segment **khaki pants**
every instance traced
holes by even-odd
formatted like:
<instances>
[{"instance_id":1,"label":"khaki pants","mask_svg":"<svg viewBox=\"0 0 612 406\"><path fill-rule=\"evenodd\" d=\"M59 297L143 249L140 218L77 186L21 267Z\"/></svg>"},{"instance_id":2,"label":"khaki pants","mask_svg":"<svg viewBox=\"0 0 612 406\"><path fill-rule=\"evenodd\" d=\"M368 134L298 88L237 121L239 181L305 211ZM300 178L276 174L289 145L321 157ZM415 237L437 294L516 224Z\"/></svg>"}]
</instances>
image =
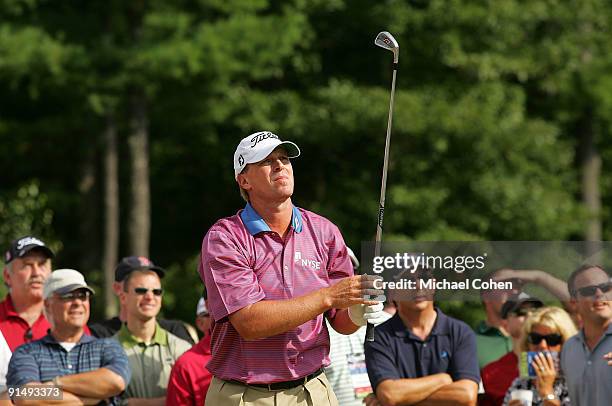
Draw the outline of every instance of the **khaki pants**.
<instances>
[{"instance_id":1,"label":"khaki pants","mask_svg":"<svg viewBox=\"0 0 612 406\"><path fill-rule=\"evenodd\" d=\"M205 404L212 406L338 406L338 402L329 382L323 372L320 375L303 385L291 389L275 391L222 380L215 377L213 378L207 393Z\"/></svg>"}]
</instances>

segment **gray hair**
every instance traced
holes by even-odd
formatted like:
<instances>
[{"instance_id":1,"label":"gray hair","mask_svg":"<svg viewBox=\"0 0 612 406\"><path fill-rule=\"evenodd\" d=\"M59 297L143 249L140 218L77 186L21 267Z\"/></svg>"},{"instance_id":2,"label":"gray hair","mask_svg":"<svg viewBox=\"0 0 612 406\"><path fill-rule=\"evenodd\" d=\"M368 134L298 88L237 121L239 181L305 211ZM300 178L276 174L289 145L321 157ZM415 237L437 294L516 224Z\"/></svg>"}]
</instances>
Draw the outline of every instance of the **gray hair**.
<instances>
[{"instance_id":1,"label":"gray hair","mask_svg":"<svg viewBox=\"0 0 612 406\"><path fill-rule=\"evenodd\" d=\"M241 198L242 197L244 201L248 203L249 201L249 199L248 192L239 185L241 184L238 184L240 193ZM247 170L250 164L247 164L240 173L241 174L245 173Z\"/></svg>"}]
</instances>

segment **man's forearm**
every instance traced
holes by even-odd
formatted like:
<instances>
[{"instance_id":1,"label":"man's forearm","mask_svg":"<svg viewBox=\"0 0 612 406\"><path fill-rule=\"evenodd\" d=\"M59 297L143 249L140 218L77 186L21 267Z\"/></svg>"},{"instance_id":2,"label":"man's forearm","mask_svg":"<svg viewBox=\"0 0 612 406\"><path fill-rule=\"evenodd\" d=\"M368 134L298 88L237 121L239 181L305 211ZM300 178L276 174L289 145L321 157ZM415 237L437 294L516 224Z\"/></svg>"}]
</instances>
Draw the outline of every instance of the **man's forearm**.
<instances>
[{"instance_id":1,"label":"man's forearm","mask_svg":"<svg viewBox=\"0 0 612 406\"><path fill-rule=\"evenodd\" d=\"M358 330L360 326L354 324L350 318L348 313L348 309L342 309L337 311L335 316L333 320L330 320L330 323L334 330L341 334L345 334L346 335L351 334Z\"/></svg>"},{"instance_id":2,"label":"man's forearm","mask_svg":"<svg viewBox=\"0 0 612 406\"><path fill-rule=\"evenodd\" d=\"M551 293L558 299L562 302L569 302L570 298L567 283L557 278L550 274L543 271L534 271L535 279L535 283L543 287Z\"/></svg>"},{"instance_id":3,"label":"man's forearm","mask_svg":"<svg viewBox=\"0 0 612 406\"><path fill-rule=\"evenodd\" d=\"M101 399L105 399L120 394L125 388L125 383L123 378L109 369L103 367L96 370L78 374L59 376L59 383L63 389L79 396Z\"/></svg>"},{"instance_id":4,"label":"man's forearm","mask_svg":"<svg viewBox=\"0 0 612 406\"><path fill-rule=\"evenodd\" d=\"M468 380L460 380L444 386L434 392L424 400L416 404L418 406L445 406L450 404L460 406L476 406L478 386L475 382Z\"/></svg>"},{"instance_id":5,"label":"man's forearm","mask_svg":"<svg viewBox=\"0 0 612 406\"><path fill-rule=\"evenodd\" d=\"M243 338L247 340L253 340L272 336L292 330L323 313L331 308L330 304L326 303L325 290L321 289L300 297L283 300L264 300L245 307L229 316L229 320Z\"/></svg>"},{"instance_id":6,"label":"man's forearm","mask_svg":"<svg viewBox=\"0 0 612 406\"><path fill-rule=\"evenodd\" d=\"M453 382L448 374L442 373L419 378L390 380L385 380L378 384L376 391L376 397L384 406L392 406L413 405L427 398L441 388Z\"/></svg>"}]
</instances>

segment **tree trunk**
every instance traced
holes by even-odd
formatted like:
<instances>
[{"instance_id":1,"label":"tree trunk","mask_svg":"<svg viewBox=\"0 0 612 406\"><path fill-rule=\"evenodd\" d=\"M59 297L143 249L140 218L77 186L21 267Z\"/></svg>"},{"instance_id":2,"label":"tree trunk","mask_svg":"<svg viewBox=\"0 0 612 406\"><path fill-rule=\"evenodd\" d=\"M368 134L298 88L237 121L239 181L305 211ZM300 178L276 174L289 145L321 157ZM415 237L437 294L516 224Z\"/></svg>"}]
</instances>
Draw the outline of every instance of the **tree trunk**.
<instances>
[{"instance_id":1,"label":"tree trunk","mask_svg":"<svg viewBox=\"0 0 612 406\"><path fill-rule=\"evenodd\" d=\"M81 202L79 212L79 233L81 244L81 248L79 254L79 265L81 270L89 270L98 268L100 256L99 245L100 241L98 236L99 234L98 201L99 191L96 187L96 165L97 163L96 158L98 151L98 143L88 143L85 150L83 158L83 163L78 188L81 198Z\"/></svg>"},{"instance_id":2,"label":"tree trunk","mask_svg":"<svg viewBox=\"0 0 612 406\"><path fill-rule=\"evenodd\" d=\"M149 168L148 127L148 121L146 99L142 89L135 89L130 92L130 133L128 139L131 161L131 207L129 223L129 243L130 255L136 255L149 256L150 225L150 201Z\"/></svg>"},{"instance_id":3,"label":"tree trunk","mask_svg":"<svg viewBox=\"0 0 612 406\"><path fill-rule=\"evenodd\" d=\"M102 268L104 273L105 315L108 318L116 316L118 309L112 287L114 280L114 270L118 260L119 234L119 191L118 168L118 154L116 124L113 114L108 114L106 120L106 127L104 133L105 148L104 157L104 230L103 261Z\"/></svg>"},{"instance_id":4,"label":"tree trunk","mask_svg":"<svg viewBox=\"0 0 612 406\"><path fill-rule=\"evenodd\" d=\"M593 127L591 114L587 113L581 124L578 143L579 158L581 174L581 190L582 202L587 210L588 216L584 231L584 240L587 241L587 255L591 257L591 261L598 263L599 261L600 242L602 238L601 207L601 200L599 183L601 174L601 157L595 144Z\"/></svg>"}]
</instances>

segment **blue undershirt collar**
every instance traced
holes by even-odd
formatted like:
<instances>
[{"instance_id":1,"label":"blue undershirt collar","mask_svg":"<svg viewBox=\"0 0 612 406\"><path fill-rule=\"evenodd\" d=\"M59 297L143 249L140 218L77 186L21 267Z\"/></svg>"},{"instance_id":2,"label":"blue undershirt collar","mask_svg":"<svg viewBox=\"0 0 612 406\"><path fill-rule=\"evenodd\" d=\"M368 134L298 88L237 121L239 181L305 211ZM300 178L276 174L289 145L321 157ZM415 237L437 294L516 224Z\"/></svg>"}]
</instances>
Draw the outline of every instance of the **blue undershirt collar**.
<instances>
[{"instance_id":1,"label":"blue undershirt collar","mask_svg":"<svg viewBox=\"0 0 612 406\"><path fill-rule=\"evenodd\" d=\"M248 202L244 209L240 214L241 219L247 229L252 236L262 232L271 231L271 229L265 221L254 209ZM296 233L300 233L302 230L302 217L300 211L296 206L292 206L292 214L291 225Z\"/></svg>"}]
</instances>

